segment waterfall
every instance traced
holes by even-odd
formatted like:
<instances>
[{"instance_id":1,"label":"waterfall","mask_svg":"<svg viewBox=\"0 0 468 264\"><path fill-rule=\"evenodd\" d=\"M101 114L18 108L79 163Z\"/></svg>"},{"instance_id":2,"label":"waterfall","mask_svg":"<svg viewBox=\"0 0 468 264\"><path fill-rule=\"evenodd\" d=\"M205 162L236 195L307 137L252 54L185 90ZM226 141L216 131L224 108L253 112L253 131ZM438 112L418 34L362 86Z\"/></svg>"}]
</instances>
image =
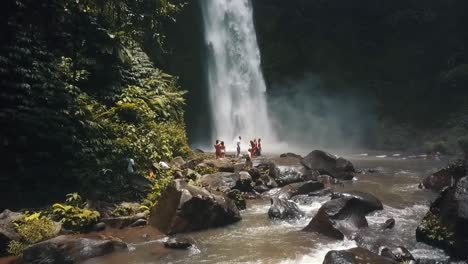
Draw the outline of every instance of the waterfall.
<instances>
[{"instance_id":1,"label":"waterfall","mask_svg":"<svg viewBox=\"0 0 468 264\"><path fill-rule=\"evenodd\" d=\"M266 98L266 87L260 66L260 56L253 20L251 0L202 0L202 5L205 33L205 39L208 52L207 65L208 85L213 123L213 137L225 141L232 149L232 143L239 135L243 137L243 145L247 145L249 139L258 138L271 143L275 137L268 116Z\"/></svg>"}]
</instances>

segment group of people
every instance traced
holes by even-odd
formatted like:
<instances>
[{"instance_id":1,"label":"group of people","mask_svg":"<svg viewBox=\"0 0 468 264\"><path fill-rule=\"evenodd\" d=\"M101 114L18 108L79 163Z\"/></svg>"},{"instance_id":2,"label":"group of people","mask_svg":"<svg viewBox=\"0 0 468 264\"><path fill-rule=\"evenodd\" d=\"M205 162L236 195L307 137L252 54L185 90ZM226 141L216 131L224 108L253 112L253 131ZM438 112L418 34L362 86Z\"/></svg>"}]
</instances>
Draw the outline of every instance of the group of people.
<instances>
[{"instance_id":1,"label":"group of people","mask_svg":"<svg viewBox=\"0 0 468 264\"><path fill-rule=\"evenodd\" d=\"M251 157L257 156L261 156L262 149L262 145L260 137L257 142L257 139L250 140L250 147L248 150L250 158Z\"/></svg>"},{"instance_id":2,"label":"group of people","mask_svg":"<svg viewBox=\"0 0 468 264\"><path fill-rule=\"evenodd\" d=\"M260 156L262 152L262 145L260 137L257 141L257 139L250 140L250 147L248 150L248 154L249 158L256 156ZM226 147L224 141L216 140L215 145L214 145L216 157L217 159L222 158L224 158L226 153ZM236 143L237 147L237 157L239 157L241 152L241 142L242 138L243 137L239 136Z\"/></svg>"},{"instance_id":3,"label":"group of people","mask_svg":"<svg viewBox=\"0 0 468 264\"><path fill-rule=\"evenodd\" d=\"M216 140L215 145L214 145L216 157L217 159L225 157L226 147L224 143L224 141Z\"/></svg>"}]
</instances>

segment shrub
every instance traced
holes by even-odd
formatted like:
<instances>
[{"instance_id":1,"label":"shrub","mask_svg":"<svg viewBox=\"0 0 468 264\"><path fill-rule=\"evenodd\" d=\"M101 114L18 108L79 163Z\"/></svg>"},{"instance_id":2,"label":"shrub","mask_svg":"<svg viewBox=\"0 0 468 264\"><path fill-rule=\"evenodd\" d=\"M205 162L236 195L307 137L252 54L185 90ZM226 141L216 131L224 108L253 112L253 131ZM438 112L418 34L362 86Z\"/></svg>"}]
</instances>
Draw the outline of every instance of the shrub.
<instances>
[{"instance_id":1,"label":"shrub","mask_svg":"<svg viewBox=\"0 0 468 264\"><path fill-rule=\"evenodd\" d=\"M152 188L152 190L142 202L142 210L147 209L148 211L157 204L157 202L162 193L172 181L173 177L172 176L174 172L173 170L159 170L157 173L158 177L159 176Z\"/></svg>"},{"instance_id":2,"label":"shrub","mask_svg":"<svg viewBox=\"0 0 468 264\"><path fill-rule=\"evenodd\" d=\"M100 213L96 211L84 208L86 204L82 202L82 198L78 193L67 194L66 204L57 203L52 206L52 213L55 219L63 224L65 228L76 231L88 230L93 224L97 223L100 217Z\"/></svg>"},{"instance_id":3,"label":"shrub","mask_svg":"<svg viewBox=\"0 0 468 264\"><path fill-rule=\"evenodd\" d=\"M52 220L38 212L39 213L33 213L29 215L25 215L14 223L15 228L18 233L21 237L19 241L15 240L10 242L8 246L8 252L16 256L20 256L25 248L30 245L54 237L56 234L56 228Z\"/></svg>"}]
</instances>

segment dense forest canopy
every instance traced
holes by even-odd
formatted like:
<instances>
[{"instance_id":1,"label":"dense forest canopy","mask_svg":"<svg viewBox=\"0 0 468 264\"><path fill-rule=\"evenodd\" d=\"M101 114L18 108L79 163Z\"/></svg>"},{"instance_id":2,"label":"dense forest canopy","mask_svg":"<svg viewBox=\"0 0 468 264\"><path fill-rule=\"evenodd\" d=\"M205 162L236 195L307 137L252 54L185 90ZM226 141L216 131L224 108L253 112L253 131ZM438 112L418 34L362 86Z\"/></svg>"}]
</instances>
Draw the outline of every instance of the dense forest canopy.
<instances>
[{"instance_id":1,"label":"dense forest canopy","mask_svg":"<svg viewBox=\"0 0 468 264\"><path fill-rule=\"evenodd\" d=\"M9 186L2 193L2 209L8 201L10 207L29 203L32 196L39 203L72 191L95 191L100 188L96 182L100 169L112 169L118 174L126 169L126 159L133 158L142 173L154 162L185 154L189 151L185 134L183 108L185 101L176 78L154 67L159 55L166 52L164 27L173 21L172 16L183 7L184 3L164 0L144 1L45 1L21 0L7 2L1 14L0 62L0 80L3 91L0 95L1 149L3 160L1 186ZM155 55L150 58L145 51L148 46Z\"/></svg>"}]
</instances>

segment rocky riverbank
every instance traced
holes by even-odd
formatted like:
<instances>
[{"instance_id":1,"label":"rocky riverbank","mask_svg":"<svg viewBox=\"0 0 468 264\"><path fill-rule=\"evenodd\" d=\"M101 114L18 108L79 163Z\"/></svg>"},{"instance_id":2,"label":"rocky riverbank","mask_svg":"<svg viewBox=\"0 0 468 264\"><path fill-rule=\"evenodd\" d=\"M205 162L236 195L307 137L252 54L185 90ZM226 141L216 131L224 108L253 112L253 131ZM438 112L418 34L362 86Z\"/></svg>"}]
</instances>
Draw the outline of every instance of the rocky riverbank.
<instances>
[{"instance_id":1,"label":"rocky riverbank","mask_svg":"<svg viewBox=\"0 0 468 264\"><path fill-rule=\"evenodd\" d=\"M377 241L381 234L369 232L368 215L384 208L377 195L363 192L341 190L341 186L359 178L362 173L372 173L379 169L358 169L348 160L316 149L304 157L290 153L279 156L258 157L249 162L242 158L231 157L217 160L210 154L200 154L186 161L179 157L169 163L167 185L155 187L162 191L154 206L150 207L134 202L107 204L96 202L84 202L70 195L68 203L53 206L51 211L43 210L39 213L16 213L5 210L0 216L0 242L3 252L11 251L17 243L22 246L19 258L3 259L20 263L38 263L46 257L53 263L79 263L88 259L127 251L132 248L132 243L146 243L152 241L161 241L156 255L172 254L170 250L193 248L197 242L185 236L185 233L227 226L242 221L242 215L248 204L247 199L272 200L267 215L273 221L297 221L306 217L302 206L307 206L315 199L322 197L331 199L322 204L303 231L338 240L356 240L360 248L344 251L330 251L323 263L362 263L358 259L376 260L383 259L389 263L417 261L406 248L384 243L375 248L368 248L369 241ZM464 178L459 178L454 186L446 188L431 207L431 212L424 219L417 231L418 240L444 249L455 258L465 258L461 250L466 240L463 232L463 188ZM82 229L74 229L67 217L58 218L61 209L70 214L74 210L80 210L83 220L96 213L97 217ZM49 217L56 228L54 232L41 233L37 240L28 240L24 229L33 223L41 228L48 223ZM380 223L382 235L395 226L395 219L385 219ZM439 229L446 237L436 237L436 243L432 232L434 219L439 219ZM456 224L452 225L447 216L459 212ZM448 202L462 205L447 206ZM437 172L427 177L443 174ZM450 171L459 172L452 166Z\"/></svg>"}]
</instances>

